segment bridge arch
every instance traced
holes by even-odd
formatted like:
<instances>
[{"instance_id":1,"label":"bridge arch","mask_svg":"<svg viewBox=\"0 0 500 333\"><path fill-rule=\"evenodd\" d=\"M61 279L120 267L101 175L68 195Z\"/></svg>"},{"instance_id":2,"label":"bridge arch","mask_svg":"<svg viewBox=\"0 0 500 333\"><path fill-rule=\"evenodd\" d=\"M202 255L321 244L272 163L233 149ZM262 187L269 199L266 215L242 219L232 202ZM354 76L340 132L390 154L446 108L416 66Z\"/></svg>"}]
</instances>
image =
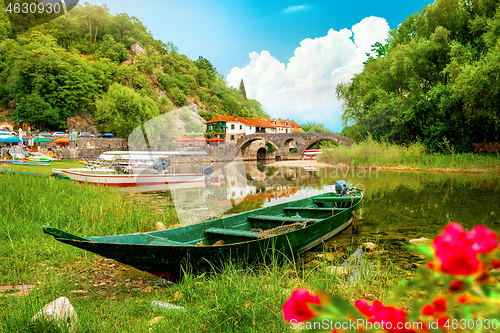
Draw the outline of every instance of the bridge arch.
<instances>
[{"instance_id":1,"label":"bridge arch","mask_svg":"<svg viewBox=\"0 0 500 333\"><path fill-rule=\"evenodd\" d=\"M307 144L307 146L304 146L304 148L301 153L303 153L305 149L306 150L312 149L312 147L318 143L326 141L332 141L337 143L338 144L342 144L338 139L332 138L323 138L325 139L321 139L315 140Z\"/></svg>"},{"instance_id":2,"label":"bridge arch","mask_svg":"<svg viewBox=\"0 0 500 333\"><path fill-rule=\"evenodd\" d=\"M252 135L250 136L243 136L238 139L237 144L240 148L243 156L249 156L248 149L253 142L260 141L268 142L274 147L276 151L279 151L279 144L274 140L270 140L264 136L256 136ZM268 154L270 154L267 146L263 146L265 147L258 148L255 155L252 159L256 158L257 160L261 160L266 159Z\"/></svg>"},{"instance_id":3,"label":"bridge arch","mask_svg":"<svg viewBox=\"0 0 500 333\"><path fill-rule=\"evenodd\" d=\"M263 147L262 147L257 150L257 160L265 160L267 155L267 149Z\"/></svg>"},{"instance_id":4,"label":"bridge arch","mask_svg":"<svg viewBox=\"0 0 500 333\"><path fill-rule=\"evenodd\" d=\"M302 158L303 152L317 143L323 141L334 141L340 144L346 145L348 146L352 144L352 140L349 140L345 137L339 134L333 133L260 133L256 134L252 134L240 137L237 141L237 144L244 153L251 143L257 140L263 140L272 144L277 150L275 154L276 157L280 156L283 159L298 159ZM290 143L295 140L297 149L297 153L290 153L289 148Z\"/></svg>"}]
</instances>

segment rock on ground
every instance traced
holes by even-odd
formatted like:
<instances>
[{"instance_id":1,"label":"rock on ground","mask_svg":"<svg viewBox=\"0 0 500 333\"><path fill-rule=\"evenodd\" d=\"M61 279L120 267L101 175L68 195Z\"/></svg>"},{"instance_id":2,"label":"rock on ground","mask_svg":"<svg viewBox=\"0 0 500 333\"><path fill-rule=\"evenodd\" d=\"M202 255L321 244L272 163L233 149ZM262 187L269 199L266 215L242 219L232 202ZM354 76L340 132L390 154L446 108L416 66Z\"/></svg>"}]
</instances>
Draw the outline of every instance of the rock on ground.
<instances>
[{"instance_id":1,"label":"rock on ground","mask_svg":"<svg viewBox=\"0 0 500 333\"><path fill-rule=\"evenodd\" d=\"M423 237L422 237L418 239L413 239L409 240L409 243L412 244L418 244L427 243L431 241L430 239Z\"/></svg>"},{"instance_id":2,"label":"rock on ground","mask_svg":"<svg viewBox=\"0 0 500 333\"><path fill-rule=\"evenodd\" d=\"M167 229L167 227L161 222L157 222L156 225L156 230L158 231Z\"/></svg>"},{"instance_id":3,"label":"rock on ground","mask_svg":"<svg viewBox=\"0 0 500 333\"><path fill-rule=\"evenodd\" d=\"M377 246L375 243L370 242L366 242L361 245L364 250L371 252L375 250Z\"/></svg>"},{"instance_id":4,"label":"rock on ground","mask_svg":"<svg viewBox=\"0 0 500 333\"><path fill-rule=\"evenodd\" d=\"M31 322L39 320L44 320L48 322L56 321L58 328L62 330L66 329L70 332L75 332L75 326L77 322L77 314L70 302L68 298L62 296L46 305L36 314L32 317ZM61 326L68 325L64 328Z\"/></svg>"}]
</instances>

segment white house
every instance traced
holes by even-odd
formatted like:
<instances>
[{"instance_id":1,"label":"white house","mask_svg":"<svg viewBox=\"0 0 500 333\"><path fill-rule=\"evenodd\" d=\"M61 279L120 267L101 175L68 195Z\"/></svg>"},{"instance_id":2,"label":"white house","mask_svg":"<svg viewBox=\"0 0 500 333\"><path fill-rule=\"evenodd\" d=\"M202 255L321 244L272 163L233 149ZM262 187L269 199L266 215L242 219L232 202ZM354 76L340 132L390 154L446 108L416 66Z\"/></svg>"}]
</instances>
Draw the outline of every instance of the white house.
<instances>
[{"instance_id":1,"label":"white house","mask_svg":"<svg viewBox=\"0 0 500 333\"><path fill-rule=\"evenodd\" d=\"M207 132L213 131L218 133L219 138L223 139L227 142L233 142L237 141L239 137L256 133L275 133L275 127L265 120L261 119L226 116L222 115L212 119L206 123L207 128Z\"/></svg>"}]
</instances>

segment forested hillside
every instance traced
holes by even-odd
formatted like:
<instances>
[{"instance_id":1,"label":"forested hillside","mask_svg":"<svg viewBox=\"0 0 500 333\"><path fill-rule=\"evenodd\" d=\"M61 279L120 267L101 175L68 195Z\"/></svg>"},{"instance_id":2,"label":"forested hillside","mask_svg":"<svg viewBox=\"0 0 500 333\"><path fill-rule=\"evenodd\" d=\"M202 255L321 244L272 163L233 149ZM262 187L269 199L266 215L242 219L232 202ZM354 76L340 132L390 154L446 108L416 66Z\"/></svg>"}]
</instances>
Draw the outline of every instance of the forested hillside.
<instances>
[{"instance_id":1,"label":"forested hillside","mask_svg":"<svg viewBox=\"0 0 500 333\"><path fill-rule=\"evenodd\" d=\"M471 151L473 142L500 141L500 0L436 0L421 12L413 14L396 29L392 30L386 44L377 44L375 48L378 58L368 60L363 71L346 84L337 85L337 95L343 102L343 120L351 125L343 131L357 140L370 134L375 138L401 143L421 141L432 150L439 150L447 145L456 151Z\"/></svg>"},{"instance_id":2,"label":"forested hillside","mask_svg":"<svg viewBox=\"0 0 500 333\"><path fill-rule=\"evenodd\" d=\"M200 115L207 120L220 114L248 117L268 117L257 100L247 99L243 89L228 88L223 77L209 61L201 56L194 61L181 54L172 42L165 43L154 39L143 23L136 18L123 13L112 16L106 6L100 7L86 3L78 6L59 18L24 31L12 31L3 7L0 14L0 98L2 108L9 110L11 119L27 122L39 129L63 129L67 127L66 118L77 115L90 116L99 124L102 131L110 131L126 136L131 128L162 113L193 102L200 107ZM122 120L128 123L126 128L111 128L118 126ZM112 121L114 116L121 121Z\"/></svg>"}]
</instances>

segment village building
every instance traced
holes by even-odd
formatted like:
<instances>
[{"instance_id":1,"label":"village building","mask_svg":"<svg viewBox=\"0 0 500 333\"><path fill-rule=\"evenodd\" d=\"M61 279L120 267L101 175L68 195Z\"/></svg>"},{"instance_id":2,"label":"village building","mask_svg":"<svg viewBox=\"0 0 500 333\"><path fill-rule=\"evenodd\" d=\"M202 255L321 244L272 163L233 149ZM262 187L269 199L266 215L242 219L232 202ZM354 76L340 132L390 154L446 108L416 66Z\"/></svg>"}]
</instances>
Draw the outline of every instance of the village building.
<instances>
[{"instance_id":1,"label":"village building","mask_svg":"<svg viewBox=\"0 0 500 333\"><path fill-rule=\"evenodd\" d=\"M278 119L271 119L269 116L266 121L273 125L276 129L276 133L304 133L304 130L300 127L302 126L298 124L294 121L287 119L286 120L277 118Z\"/></svg>"},{"instance_id":2,"label":"village building","mask_svg":"<svg viewBox=\"0 0 500 333\"><path fill-rule=\"evenodd\" d=\"M14 129L14 125L12 124L6 119L4 122L0 122L0 129L6 129L12 132Z\"/></svg>"},{"instance_id":3,"label":"village building","mask_svg":"<svg viewBox=\"0 0 500 333\"><path fill-rule=\"evenodd\" d=\"M235 143L241 136L259 133L276 133L276 128L264 119L251 118L237 117L220 115L206 122L206 133L213 133L218 137L226 142L231 142Z\"/></svg>"}]
</instances>

